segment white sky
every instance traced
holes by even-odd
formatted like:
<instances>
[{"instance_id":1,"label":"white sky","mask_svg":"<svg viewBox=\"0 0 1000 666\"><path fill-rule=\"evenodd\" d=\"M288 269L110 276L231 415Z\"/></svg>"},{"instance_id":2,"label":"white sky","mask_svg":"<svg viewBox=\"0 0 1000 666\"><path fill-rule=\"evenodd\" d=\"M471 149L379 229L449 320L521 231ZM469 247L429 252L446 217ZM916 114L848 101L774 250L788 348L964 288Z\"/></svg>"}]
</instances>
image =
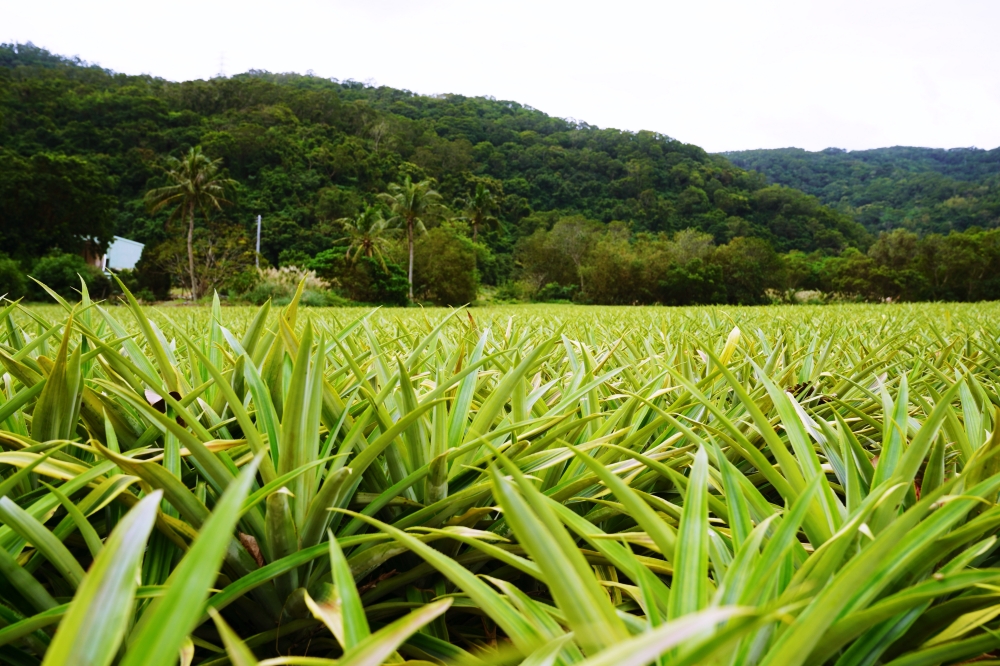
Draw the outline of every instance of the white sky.
<instances>
[{"instance_id":1,"label":"white sky","mask_svg":"<svg viewBox=\"0 0 1000 666\"><path fill-rule=\"evenodd\" d=\"M993 148L1000 145L1000 2L993 0L725 0L566 2L562 1L334 0L176 0L156 3L131 0L0 0L0 41L29 42L121 72L148 73L174 80L212 77L220 71L220 57L227 75L255 68L375 82L428 94L447 92L515 100L556 116L577 118L602 127L655 130L713 151L794 146L815 150L831 146L853 149L898 145Z\"/></svg>"}]
</instances>

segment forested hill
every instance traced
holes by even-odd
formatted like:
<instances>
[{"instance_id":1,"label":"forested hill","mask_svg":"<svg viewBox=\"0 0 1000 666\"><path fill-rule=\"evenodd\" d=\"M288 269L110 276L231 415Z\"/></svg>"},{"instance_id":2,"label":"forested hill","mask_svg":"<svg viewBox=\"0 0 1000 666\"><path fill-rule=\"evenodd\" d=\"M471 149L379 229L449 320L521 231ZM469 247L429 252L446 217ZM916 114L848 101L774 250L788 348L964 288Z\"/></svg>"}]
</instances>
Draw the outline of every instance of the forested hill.
<instances>
[{"instance_id":1,"label":"forested hill","mask_svg":"<svg viewBox=\"0 0 1000 666\"><path fill-rule=\"evenodd\" d=\"M902 227L923 233L963 230L974 226L991 229L1000 225L1000 148L989 150L970 148L938 149L907 147L893 147L852 152L834 148L813 152L792 148L722 153L736 165L763 173L770 182L802 190L851 215L872 232Z\"/></svg>"},{"instance_id":2,"label":"forested hill","mask_svg":"<svg viewBox=\"0 0 1000 666\"><path fill-rule=\"evenodd\" d=\"M394 89L301 75L252 72L227 78L174 83L153 77L118 74L27 45L0 45L0 232L5 252L25 256L77 238L82 226L104 240L114 233L152 243L163 237L165 215L149 216L141 199L148 188L162 184L162 160L198 144L212 158L222 158L230 176L239 182L234 205L225 209L226 217L249 226L259 213L265 217L263 251L272 263L329 248L332 220L354 215L404 175L434 177L447 204L469 195L478 180L486 183L502 203L497 214L504 226L485 237L495 254L509 253L517 239L563 215L580 215L603 222L625 221L634 232L672 232L691 227L710 232L720 244L740 235L765 238L778 250L839 250L849 245L867 246L869 236L850 218L793 189L770 185L760 176L699 148L653 132L627 132L559 119L515 102L450 95L430 97ZM71 212L72 221L57 225Z\"/></svg>"}]
</instances>

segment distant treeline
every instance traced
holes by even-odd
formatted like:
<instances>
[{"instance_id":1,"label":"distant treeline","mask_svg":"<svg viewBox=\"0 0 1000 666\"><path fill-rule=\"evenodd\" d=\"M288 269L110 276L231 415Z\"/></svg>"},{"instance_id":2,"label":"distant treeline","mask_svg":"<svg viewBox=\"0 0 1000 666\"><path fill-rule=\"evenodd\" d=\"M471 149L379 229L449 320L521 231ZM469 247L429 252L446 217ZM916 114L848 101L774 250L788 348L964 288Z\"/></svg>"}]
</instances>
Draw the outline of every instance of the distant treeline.
<instances>
[{"instance_id":1,"label":"distant treeline","mask_svg":"<svg viewBox=\"0 0 1000 666\"><path fill-rule=\"evenodd\" d=\"M587 224L580 220L562 219L548 232L540 230L519 242L514 255L523 275L510 296L545 300L560 296L590 303L687 305L719 303L744 304L805 300L919 301L924 300L963 301L996 300L1000 294L1000 229L985 231L977 229L921 237L904 229L884 233L864 252L852 247L838 254L794 251L780 255L761 239L739 238L717 246L711 236L690 229L671 236L643 234L634 237L622 226L610 225L581 242Z\"/></svg>"},{"instance_id":2,"label":"distant treeline","mask_svg":"<svg viewBox=\"0 0 1000 666\"><path fill-rule=\"evenodd\" d=\"M947 233L954 230L961 231L971 227L992 228L1000 225L1000 148L985 150L972 148L938 149L907 147L894 147L850 152L834 148L813 152L795 148L741 151L722 154L738 166L760 172L771 182L795 188L817 197L824 203L850 215L873 233L898 228L906 228L919 233Z\"/></svg>"}]
</instances>

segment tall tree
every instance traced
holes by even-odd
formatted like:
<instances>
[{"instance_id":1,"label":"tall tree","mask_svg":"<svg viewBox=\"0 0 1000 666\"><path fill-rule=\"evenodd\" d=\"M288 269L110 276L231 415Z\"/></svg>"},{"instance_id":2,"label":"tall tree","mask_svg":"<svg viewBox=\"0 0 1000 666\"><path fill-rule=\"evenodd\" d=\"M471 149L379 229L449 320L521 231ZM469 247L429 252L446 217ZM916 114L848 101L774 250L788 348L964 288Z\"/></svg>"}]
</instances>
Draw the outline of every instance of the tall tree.
<instances>
[{"instance_id":1,"label":"tall tree","mask_svg":"<svg viewBox=\"0 0 1000 666\"><path fill-rule=\"evenodd\" d=\"M440 194L432 188L433 182L430 178L414 183L408 174L401 183L389 184L389 192L379 196L389 205L394 217L389 222L397 222L406 229L409 256L408 267L409 299L413 299L414 235L416 231L426 231L425 222L444 211Z\"/></svg>"},{"instance_id":2,"label":"tall tree","mask_svg":"<svg viewBox=\"0 0 1000 666\"><path fill-rule=\"evenodd\" d=\"M464 218L471 226L473 233L473 242L477 242L480 227L494 226L499 225L499 220L494 214L497 208L497 202L492 192L481 182L477 182L474 192L461 203L464 209Z\"/></svg>"},{"instance_id":3,"label":"tall tree","mask_svg":"<svg viewBox=\"0 0 1000 666\"><path fill-rule=\"evenodd\" d=\"M577 276L579 280L581 292L585 290L583 273L581 269L584 258L596 241L603 226L599 222L588 220L581 216L563 217L555 224L549 234L549 244L553 249L562 253L571 260L576 269Z\"/></svg>"},{"instance_id":4,"label":"tall tree","mask_svg":"<svg viewBox=\"0 0 1000 666\"><path fill-rule=\"evenodd\" d=\"M60 250L67 253L80 253L88 243L104 248L115 232L116 200L110 194L113 190L112 182L97 165L80 157L42 152L25 158L9 150L0 150L0 254L6 254L20 260L27 260L44 255L51 250Z\"/></svg>"},{"instance_id":5,"label":"tall tree","mask_svg":"<svg viewBox=\"0 0 1000 666\"><path fill-rule=\"evenodd\" d=\"M389 246L391 237L396 230L391 228L388 221L377 208L370 206L353 218L342 218L336 221L343 226L346 236L336 242L347 241L346 260L356 260L360 256L376 258L382 267L383 271L389 272L382 252Z\"/></svg>"},{"instance_id":6,"label":"tall tree","mask_svg":"<svg viewBox=\"0 0 1000 666\"><path fill-rule=\"evenodd\" d=\"M221 210L222 205L232 203L223 197L227 189L236 185L235 181L224 176L221 171L222 159L212 160L203 153L200 146L195 146L181 159L169 157L165 172L170 184L147 192L145 199L151 211L155 212L167 207L175 206L169 220L180 219L187 223L187 251L192 300L196 300L201 295L195 270L194 253L194 232L196 211L200 211L207 221L211 209Z\"/></svg>"}]
</instances>

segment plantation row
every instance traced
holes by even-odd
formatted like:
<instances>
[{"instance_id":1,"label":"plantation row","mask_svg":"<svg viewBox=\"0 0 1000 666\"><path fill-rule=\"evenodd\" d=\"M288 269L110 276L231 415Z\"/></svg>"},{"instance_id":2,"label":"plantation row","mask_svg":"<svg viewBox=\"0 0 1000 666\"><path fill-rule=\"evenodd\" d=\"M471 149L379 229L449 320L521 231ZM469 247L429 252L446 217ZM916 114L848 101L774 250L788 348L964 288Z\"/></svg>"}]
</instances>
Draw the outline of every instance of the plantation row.
<instances>
[{"instance_id":1,"label":"plantation row","mask_svg":"<svg viewBox=\"0 0 1000 666\"><path fill-rule=\"evenodd\" d=\"M1000 305L970 305L640 309L557 306L461 310L306 310L294 302L284 309L115 307L91 302L84 289L81 302L34 308L0 306L0 660L10 664L323 664L720 665L889 664L903 666L955 663L1000 649L997 549L1000 434L994 438L1000 361Z\"/></svg>"}]
</instances>

